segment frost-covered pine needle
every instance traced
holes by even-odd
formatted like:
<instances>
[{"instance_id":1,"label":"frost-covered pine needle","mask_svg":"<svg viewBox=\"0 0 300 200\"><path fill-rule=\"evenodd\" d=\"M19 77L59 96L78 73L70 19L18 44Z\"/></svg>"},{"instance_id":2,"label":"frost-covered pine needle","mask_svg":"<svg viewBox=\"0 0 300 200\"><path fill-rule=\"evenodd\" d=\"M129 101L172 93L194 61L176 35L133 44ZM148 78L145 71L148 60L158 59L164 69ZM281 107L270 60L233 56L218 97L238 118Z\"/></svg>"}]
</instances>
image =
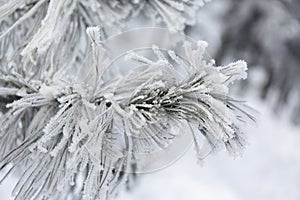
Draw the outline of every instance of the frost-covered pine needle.
<instances>
[{"instance_id":1,"label":"frost-covered pine needle","mask_svg":"<svg viewBox=\"0 0 300 200\"><path fill-rule=\"evenodd\" d=\"M175 128L187 125L191 128L185 131L193 135L199 159L203 159L203 151L201 143L206 141L212 151L223 146L234 155L239 154L243 148L245 143L242 126L254 118L243 109L243 104L228 96L229 85L237 80L246 78L246 62L240 61L221 67L215 66L214 61L206 62L203 57L207 43L199 41L194 48L191 43L185 43L186 59L183 59L171 50L166 54L157 47L153 45L153 51L157 56L157 60L152 60L133 52L127 55L128 58L142 63L141 69L132 70L126 75L106 81L107 74L101 67L101 58L103 48L94 46L100 42L97 36L98 28L92 28L87 31L93 42L93 65L82 65L82 69L96 68L96 73L87 73L89 81L84 81L74 73L64 79L42 78L52 69L48 68L41 72L38 79L28 79L26 75L14 70L0 70L0 80L1 84L0 93L2 114L0 124L0 171L9 168L9 173L21 168L23 174L12 192L16 200L37 199L82 199L86 200L103 199L108 199L117 193L118 189L130 180L130 175L136 171L141 160L137 160L137 156L141 153L145 154L165 149L178 134ZM52 71L54 77L61 71Z\"/></svg>"},{"instance_id":2,"label":"frost-covered pine needle","mask_svg":"<svg viewBox=\"0 0 300 200\"><path fill-rule=\"evenodd\" d=\"M2 0L0 3L0 64L1 69L8 68L13 68L20 73L26 74L27 78L35 78L40 72L46 68L52 68L46 76L51 77L58 66L82 64L82 60L86 57L89 48L85 31L88 26L93 26L99 23L108 33L114 33L123 28L127 21L134 16L144 13L152 18L160 19L171 29L177 31L182 31L185 25L193 23L192 20L197 9L209 0L155 0L151 1L139 0L52 0Z\"/></svg>"}]
</instances>

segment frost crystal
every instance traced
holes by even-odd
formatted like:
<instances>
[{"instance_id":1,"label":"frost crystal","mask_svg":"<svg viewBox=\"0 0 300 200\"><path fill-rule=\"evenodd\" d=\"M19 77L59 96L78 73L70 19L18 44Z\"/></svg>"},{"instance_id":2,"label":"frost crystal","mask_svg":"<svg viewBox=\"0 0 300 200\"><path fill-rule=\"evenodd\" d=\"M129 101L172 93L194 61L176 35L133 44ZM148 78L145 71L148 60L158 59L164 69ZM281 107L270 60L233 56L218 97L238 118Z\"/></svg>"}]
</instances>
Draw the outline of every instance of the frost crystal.
<instances>
[{"instance_id":1,"label":"frost crystal","mask_svg":"<svg viewBox=\"0 0 300 200\"><path fill-rule=\"evenodd\" d=\"M86 30L94 45L93 52L92 66L88 62L80 67L86 71L86 78L82 81L82 74L77 75L73 72L70 77L58 76L62 70L54 70L50 67L43 69L34 75L35 79L28 77L20 71L6 68L0 71L0 92L2 117L0 123L0 169L9 168L9 173L21 167L23 174L12 192L16 199L80 199L89 200L110 198L117 192L118 188L131 180L131 172L135 172L141 161L136 158L139 153L150 153L157 150L164 150L176 135L173 127L188 126L188 132L193 135L199 158L203 160L203 151L201 142L206 140L208 146L212 151L223 146L232 154L239 154L245 143L242 127L249 119L254 118L242 109L243 104L228 96L229 85L237 80L246 78L246 62L240 61L221 68L214 65L214 61L206 62L203 58L207 43L200 41L194 48L191 43L185 43L186 59L182 58L173 51L163 52L157 46L153 46L153 51L158 60L151 60L132 51L127 57L143 64L140 69L132 71L126 75L107 80L107 74L100 64L104 61L103 48L96 45L101 43L101 37L98 27ZM60 5L74 2L75 1L58 2L56 9ZM16 0L15 4L7 4L13 7L21 2ZM63 72L70 69L63 67Z\"/></svg>"}]
</instances>

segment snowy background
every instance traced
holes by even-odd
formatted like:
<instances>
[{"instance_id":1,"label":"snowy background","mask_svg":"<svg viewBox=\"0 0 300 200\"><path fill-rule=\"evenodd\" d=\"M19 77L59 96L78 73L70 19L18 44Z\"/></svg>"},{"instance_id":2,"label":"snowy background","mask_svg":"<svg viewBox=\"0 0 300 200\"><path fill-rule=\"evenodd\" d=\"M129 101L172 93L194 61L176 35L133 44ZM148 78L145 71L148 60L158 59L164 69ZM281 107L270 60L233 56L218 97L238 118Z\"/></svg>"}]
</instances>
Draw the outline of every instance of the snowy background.
<instances>
[{"instance_id":1,"label":"snowy background","mask_svg":"<svg viewBox=\"0 0 300 200\"><path fill-rule=\"evenodd\" d=\"M242 157L234 159L225 152L220 152L207 158L202 166L196 160L196 154L192 148L180 159L171 166L157 172L140 176L130 191L122 191L117 200L197 200L264 200L268 199L277 200L300 200L300 128L292 123L290 116L294 109L290 104L293 100L285 101L284 109L275 113L273 108L279 105L276 98L287 91L280 89L282 85L278 84L277 89L267 93L268 98L261 99L262 86L269 76L262 63L255 63L256 69L249 68L251 89L247 89L242 98L247 100L259 113L257 120L257 125L248 128L248 135L249 143ZM221 20L230 8L229 0L225 1L214 0L214 2L200 10L198 17L199 24L189 31L189 35L196 39L206 39L210 45L209 52L212 57L217 53L221 43L222 34L228 24ZM281 68L282 76L289 71L295 72L289 81L292 88L299 93L299 61L291 60L286 66L291 68ZM16 180L13 176L1 183L0 190L0 200L12 200L10 194ZM274 4L266 11L282 19L287 14L278 11L281 7ZM251 2L241 16L251 15ZM246 56L245 60L251 63L258 57ZM267 34L271 37L274 32L282 32L286 27L281 29L277 29ZM288 56L284 54L276 58L276 53L272 61ZM257 37L263 40L264 35L262 30ZM248 0L263 7L257 0ZM267 55L262 54L262 59L267 61ZM275 43L274 46L266 45L269 49L276 48ZM230 59L233 55L229 55L222 61ZM241 59L238 56L230 60ZM300 23L295 23L296 30ZM297 70L289 69L296 66ZM278 2L275 0L267 2ZM280 35L281 40L285 38ZM271 25L265 28L272 28ZM268 24L267 20L263 21Z\"/></svg>"},{"instance_id":2,"label":"snowy background","mask_svg":"<svg viewBox=\"0 0 300 200\"><path fill-rule=\"evenodd\" d=\"M250 103L261 112L257 127L253 127L249 129L249 145L241 158L234 159L228 156L226 152L219 153L208 158L202 166L198 164L195 157L195 153L192 148L178 161L170 167L158 172L146 175L137 182L137 186L131 192L122 194L118 200L150 200L154 199L161 200L181 200L185 199L192 200L264 200L268 199L279 200L285 199L292 200L296 200L300 199L300 194L299 190L300 182L300 139L299 128L295 127L282 118L276 118L267 104L254 100Z\"/></svg>"}]
</instances>

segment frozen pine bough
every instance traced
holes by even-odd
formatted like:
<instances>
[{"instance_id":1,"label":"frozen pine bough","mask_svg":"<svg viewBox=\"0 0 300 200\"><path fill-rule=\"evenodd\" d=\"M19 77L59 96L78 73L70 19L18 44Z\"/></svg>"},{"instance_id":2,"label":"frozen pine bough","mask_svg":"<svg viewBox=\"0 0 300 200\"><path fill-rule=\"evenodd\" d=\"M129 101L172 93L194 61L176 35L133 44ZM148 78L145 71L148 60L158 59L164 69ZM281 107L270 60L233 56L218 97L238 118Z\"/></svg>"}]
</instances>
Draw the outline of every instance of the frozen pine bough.
<instances>
[{"instance_id":1,"label":"frozen pine bough","mask_svg":"<svg viewBox=\"0 0 300 200\"><path fill-rule=\"evenodd\" d=\"M45 76L52 76L59 66L63 67L69 65L81 65L89 50L88 39L85 33L85 29L89 26L101 24L107 34L115 33L125 28L128 21L139 15L145 15L147 19L150 19L158 23L166 24L171 29L175 31L182 31L187 24L190 25L194 23L193 19L196 11L208 0L152 0L150 1L142 0L39 0L0 0L0 65L1 69L8 67L17 69L18 73L22 73L29 78L35 78L41 67L46 68L50 68L49 73Z\"/></svg>"},{"instance_id":2,"label":"frozen pine bough","mask_svg":"<svg viewBox=\"0 0 300 200\"><path fill-rule=\"evenodd\" d=\"M195 44L187 41L184 45L185 53L184 57L171 50L165 51L154 45L152 49L155 56L145 57L136 52L129 52L126 58L139 63L138 67L125 74L109 73L109 69L103 68L107 53L98 38L100 29L96 27L87 30L93 44L92 56L78 70L67 68L53 72L52 79L44 77L44 73L48 73L46 68L32 80L12 69L1 70L0 79L1 86L0 91L2 114L0 124L0 170L9 173L19 170L23 172L12 193L16 200L33 199L81 199L88 200L113 198L122 187L129 183L142 161L137 159L139 154L150 154L158 150L165 151L179 133L173 127L189 127L185 131L193 136L195 146L199 159L203 159L203 147L209 147L211 151L224 147L233 155L239 155L246 144L242 127L254 118L247 112L245 105L229 96L229 86L237 80L246 78L246 63L241 60L223 67L215 65L213 60L205 61L204 57L206 42L200 41ZM82 71L89 71L83 77Z\"/></svg>"}]
</instances>

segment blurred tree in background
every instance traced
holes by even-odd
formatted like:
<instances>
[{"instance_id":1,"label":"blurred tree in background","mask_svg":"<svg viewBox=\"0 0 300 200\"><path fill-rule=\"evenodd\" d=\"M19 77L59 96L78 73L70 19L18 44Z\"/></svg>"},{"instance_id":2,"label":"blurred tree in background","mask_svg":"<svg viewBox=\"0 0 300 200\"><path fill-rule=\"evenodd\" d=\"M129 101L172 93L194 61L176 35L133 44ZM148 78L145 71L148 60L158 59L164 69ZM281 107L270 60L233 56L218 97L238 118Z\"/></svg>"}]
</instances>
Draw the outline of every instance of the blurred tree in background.
<instances>
[{"instance_id":1,"label":"blurred tree in background","mask_svg":"<svg viewBox=\"0 0 300 200\"><path fill-rule=\"evenodd\" d=\"M229 59L236 58L240 58L246 60L249 65L249 77L247 84L241 87L250 87L259 79L256 77L250 77L258 75L251 72L258 69L264 73L264 77L260 86L260 97L265 100L270 101L275 101L274 105L274 110L279 114L285 109L293 110L290 114L292 123L300 124L300 83L299 79L300 71L300 16L299 12L300 6L300 2L296 0L267 0L263 1L259 0L230 0L225 2L229 4L229 6L219 19L224 26L222 34L220 36L220 44L216 52L216 60L221 63ZM222 3L221 1L215 0L214 4Z\"/></svg>"}]
</instances>

